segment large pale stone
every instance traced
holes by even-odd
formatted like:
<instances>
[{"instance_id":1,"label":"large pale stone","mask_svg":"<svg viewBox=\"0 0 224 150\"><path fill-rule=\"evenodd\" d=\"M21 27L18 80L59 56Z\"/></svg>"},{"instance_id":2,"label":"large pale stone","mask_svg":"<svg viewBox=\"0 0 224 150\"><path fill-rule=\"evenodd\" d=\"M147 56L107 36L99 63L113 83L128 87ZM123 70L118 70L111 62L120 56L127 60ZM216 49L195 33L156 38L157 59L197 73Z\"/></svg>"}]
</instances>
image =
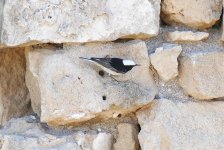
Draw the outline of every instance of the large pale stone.
<instances>
[{"instance_id":1,"label":"large pale stone","mask_svg":"<svg viewBox=\"0 0 224 150\"><path fill-rule=\"evenodd\" d=\"M46 43L49 42L54 43L77 42L106 41L111 41L120 38L148 38L157 35L159 30L160 0L102 0L87 0L83 1L79 0L53 0L55 1L49 0L34 1L26 0L23 1L19 0L6 0L4 11L4 19L2 41L5 44L11 46L19 45L24 43L29 44L42 42Z\"/></svg>"},{"instance_id":2,"label":"large pale stone","mask_svg":"<svg viewBox=\"0 0 224 150\"><path fill-rule=\"evenodd\" d=\"M119 133L118 138L115 144L114 145L114 149L117 150L139 150L140 148L138 138L138 132L135 126L131 124L126 123L122 123L117 126L118 130Z\"/></svg>"},{"instance_id":3,"label":"large pale stone","mask_svg":"<svg viewBox=\"0 0 224 150\"><path fill-rule=\"evenodd\" d=\"M144 110L138 112L137 115L141 128L139 139L142 150L170 150L172 149L179 150L177 149L196 150L202 149L211 150L209 149L216 150L224 149L224 108L224 102L219 101L210 103L204 102L197 103L188 101L189 102L175 102L171 100L162 99L160 100L155 100L151 108Z\"/></svg>"},{"instance_id":4,"label":"large pale stone","mask_svg":"<svg viewBox=\"0 0 224 150\"><path fill-rule=\"evenodd\" d=\"M204 29L204 28L208 28L214 25L220 18L222 11L222 0L163 0L162 4L162 8L161 14L163 21L164 21L169 24L179 23L185 25L195 28Z\"/></svg>"},{"instance_id":5,"label":"large pale stone","mask_svg":"<svg viewBox=\"0 0 224 150\"><path fill-rule=\"evenodd\" d=\"M203 40L208 38L209 37L209 33L204 32L200 32L184 31L173 31L175 32L170 32L166 33L165 37L167 41L182 42L194 42Z\"/></svg>"},{"instance_id":6,"label":"large pale stone","mask_svg":"<svg viewBox=\"0 0 224 150\"><path fill-rule=\"evenodd\" d=\"M174 44L163 44L163 47L157 48L155 52L156 53L151 54L150 57L151 62L153 66L156 70L159 75L164 81L168 81L173 78L175 78L178 74L178 63L177 59L182 50L182 47L178 45Z\"/></svg>"},{"instance_id":7,"label":"large pale stone","mask_svg":"<svg viewBox=\"0 0 224 150\"><path fill-rule=\"evenodd\" d=\"M106 138L107 139L101 139L101 145L98 143L98 146L99 150L104 150L105 146L104 148L102 145L105 145L105 141L107 143L112 143L113 141L113 137L111 134L107 133L98 133L98 135L96 131L89 131L85 133L80 131L68 134L61 135L59 134L50 134L45 132L39 123L35 123L36 121L34 117L35 116L27 116L27 117L16 119L12 119L4 128L0 130L0 142L1 150L54 150L58 149L63 150L95 150L94 147L94 143L103 135L108 135L106 136L111 138L110 139ZM106 150L112 150L110 149L105 149Z\"/></svg>"},{"instance_id":8,"label":"large pale stone","mask_svg":"<svg viewBox=\"0 0 224 150\"><path fill-rule=\"evenodd\" d=\"M140 41L133 41L125 43L108 43L104 44L96 43L81 45L65 45L63 50L54 51L50 50L38 49L27 51L27 70L26 81L30 92L33 109L36 113L41 114L41 119L42 121L52 125L75 124L95 118L105 119L131 112L142 106L147 104L152 101L157 91L149 67L149 59L145 43ZM80 56L85 57L104 57L108 55L111 57L119 57L134 60L136 63L141 65L134 68L124 75L112 77L105 73L103 77L98 74L102 69L93 64L79 58Z\"/></svg>"},{"instance_id":9,"label":"large pale stone","mask_svg":"<svg viewBox=\"0 0 224 150\"><path fill-rule=\"evenodd\" d=\"M180 59L180 84L186 92L188 94L198 99L211 99L215 98L224 97L224 65L224 53L222 52L199 52L197 53L191 53Z\"/></svg>"},{"instance_id":10,"label":"large pale stone","mask_svg":"<svg viewBox=\"0 0 224 150\"><path fill-rule=\"evenodd\" d=\"M20 116L26 113L30 108L30 100L28 95L28 89L26 88L25 79L25 70L26 66L24 50L23 48L15 48L13 49L2 49L0 52L0 122L1 126L3 124L11 118Z\"/></svg>"}]
</instances>

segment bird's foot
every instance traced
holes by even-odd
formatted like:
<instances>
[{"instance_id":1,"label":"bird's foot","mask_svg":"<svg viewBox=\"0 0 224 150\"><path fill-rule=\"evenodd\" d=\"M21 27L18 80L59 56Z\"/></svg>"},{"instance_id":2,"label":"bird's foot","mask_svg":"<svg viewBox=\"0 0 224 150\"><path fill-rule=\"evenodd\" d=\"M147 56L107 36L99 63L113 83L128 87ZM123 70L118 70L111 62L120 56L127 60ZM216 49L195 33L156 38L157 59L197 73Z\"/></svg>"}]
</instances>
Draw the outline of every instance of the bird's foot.
<instances>
[{"instance_id":1,"label":"bird's foot","mask_svg":"<svg viewBox=\"0 0 224 150\"><path fill-rule=\"evenodd\" d=\"M110 56L111 55L107 55L103 58L109 58Z\"/></svg>"}]
</instances>

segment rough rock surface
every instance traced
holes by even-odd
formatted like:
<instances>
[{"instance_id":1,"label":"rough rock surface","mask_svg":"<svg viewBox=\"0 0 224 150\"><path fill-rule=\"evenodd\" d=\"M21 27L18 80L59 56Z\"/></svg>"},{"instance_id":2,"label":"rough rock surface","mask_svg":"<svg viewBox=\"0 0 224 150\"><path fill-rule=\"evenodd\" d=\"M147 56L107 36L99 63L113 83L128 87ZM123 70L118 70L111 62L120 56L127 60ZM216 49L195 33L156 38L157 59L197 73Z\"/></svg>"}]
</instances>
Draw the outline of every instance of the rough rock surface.
<instances>
[{"instance_id":1,"label":"rough rock surface","mask_svg":"<svg viewBox=\"0 0 224 150\"><path fill-rule=\"evenodd\" d=\"M25 70L26 66L24 50L23 48L16 48L14 49L2 49L0 52L0 122L1 126L3 124L11 118L13 117L17 117L21 115L24 115L30 108L30 100L28 95L28 89L26 88L25 79Z\"/></svg>"},{"instance_id":2,"label":"rough rock surface","mask_svg":"<svg viewBox=\"0 0 224 150\"><path fill-rule=\"evenodd\" d=\"M102 44L96 43L80 45L65 45L63 50L54 51L41 49L27 50L27 69L26 82L30 92L31 97L31 101L37 105L32 105L37 113L41 114L41 119L42 121L52 125L61 125L70 124L74 125L94 118L105 119L114 117L114 114L121 114L119 116L133 111L142 106L147 104L152 101L157 92L149 66L149 59L145 43L141 41L133 41L125 43L110 43ZM119 57L134 60L136 63L141 65L134 68L124 75L111 77L107 73L99 74L101 68L87 61L81 59L78 57L104 57L109 55L111 57Z\"/></svg>"},{"instance_id":3,"label":"rough rock surface","mask_svg":"<svg viewBox=\"0 0 224 150\"><path fill-rule=\"evenodd\" d=\"M83 1L77 0L61 0L63 1L56 0L34 1L26 0L22 1L18 0L7 0L4 7L4 17L2 41L5 45L13 46L26 43L31 44L41 42L47 43L48 42L54 43L77 42L106 41L112 41L121 38L148 38L157 35L159 30L160 0L106 0L102 1L94 0L87 0Z\"/></svg>"},{"instance_id":4,"label":"rough rock surface","mask_svg":"<svg viewBox=\"0 0 224 150\"><path fill-rule=\"evenodd\" d=\"M126 123L122 123L117 126L119 134L118 137L117 141L114 145L114 149L117 150L139 150L140 148L138 138L138 131L136 127L134 125Z\"/></svg>"},{"instance_id":5,"label":"rough rock surface","mask_svg":"<svg viewBox=\"0 0 224 150\"><path fill-rule=\"evenodd\" d=\"M162 80L166 82L167 81L176 77L177 75L178 77L178 63L177 59L182 50L181 46L180 45L172 44L163 44L163 46L156 49L155 53L151 54L150 57L151 62L153 66L156 70Z\"/></svg>"},{"instance_id":6,"label":"rough rock surface","mask_svg":"<svg viewBox=\"0 0 224 150\"><path fill-rule=\"evenodd\" d=\"M184 57L183 56L180 60L180 78L179 80L180 84L189 96L190 95L194 97L194 98L201 99L210 99L224 97L224 65L224 53L216 51L218 52L213 51L215 52L197 52L189 54Z\"/></svg>"},{"instance_id":7,"label":"rough rock surface","mask_svg":"<svg viewBox=\"0 0 224 150\"><path fill-rule=\"evenodd\" d=\"M87 149L92 150L96 150L100 149L105 150L111 150L109 149L105 149L106 144L110 144L106 146L110 146L113 141L113 137L111 134L107 133L98 133L98 135L96 131L90 131L86 133L80 131L65 135L53 135L45 132L40 123L36 123L35 124L36 120L34 116L28 116L26 117L17 119L13 119L7 123L7 124L4 128L0 130L0 137L1 145L0 145L2 150L28 150L39 149L43 150L47 149L74 150L82 150ZM95 148L96 144L98 149ZM102 142L101 144L98 142Z\"/></svg>"},{"instance_id":8,"label":"rough rock surface","mask_svg":"<svg viewBox=\"0 0 224 150\"><path fill-rule=\"evenodd\" d=\"M189 101L184 103L165 99L161 99L159 100L155 100L151 108L144 110L138 112L137 115L141 128L139 139L142 150L157 149L165 150L170 149L189 149L193 150L204 149L209 149L218 150L224 148L224 117L223 119L224 111L224 102L219 101L210 103L206 102L197 102L199 103Z\"/></svg>"},{"instance_id":9,"label":"rough rock surface","mask_svg":"<svg viewBox=\"0 0 224 150\"><path fill-rule=\"evenodd\" d=\"M0 3L0 48L4 47L3 46L1 43L2 43L1 40L1 34L2 28L3 18L2 20L3 16L3 12L4 0L1 0Z\"/></svg>"},{"instance_id":10,"label":"rough rock surface","mask_svg":"<svg viewBox=\"0 0 224 150\"><path fill-rule=\"evenodd\" d=\"M93 145L93 150L112 150L113 136L111 134L107 133L99 133L95 139L94 138Z\"/></svg>"},{"instance_id":11,"label":"rough rock surface","mask_svg":"<svg viewBox=\"0 0 224 150\"><path fill-rule=\"evenodd\" d=\"M209 33L204 32L200 32L184 31L173 31L175 32L170 32L166 33L165 37L167 41L183 42L194 42L203 40L208 38L209 37Z\"/></svg>"},{"instance_id":12,"label":"rough rock surface","mask_svg":"<svg viewBox=\"0 0 224 150\"><path fill-rule=\"evenodd\" d=\"M222 0L163 0L162 3L162 7L161 16L163 20L164 21L169 24L179 23L191 27L201 29L208 28L214 25L220 18L222 11Z\"/></svg>"}]
</instances>

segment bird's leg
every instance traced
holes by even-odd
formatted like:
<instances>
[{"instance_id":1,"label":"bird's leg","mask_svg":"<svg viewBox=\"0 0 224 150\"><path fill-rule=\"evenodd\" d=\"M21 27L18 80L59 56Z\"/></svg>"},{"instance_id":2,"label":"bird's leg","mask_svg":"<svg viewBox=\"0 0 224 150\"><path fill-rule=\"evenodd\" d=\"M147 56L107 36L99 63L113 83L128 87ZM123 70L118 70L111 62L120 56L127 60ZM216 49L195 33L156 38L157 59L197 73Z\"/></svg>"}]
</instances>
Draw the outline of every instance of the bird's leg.
<instances>
[{"instance_id":1,"label":"bird's leg","mask_svg":"<svg viewBox=\"0 0 224 150\"><path fill-rule=\"evenodd\" d=\"M110 55L107 55L103 58L109 58Z\"/></svg>"}]
</instances>

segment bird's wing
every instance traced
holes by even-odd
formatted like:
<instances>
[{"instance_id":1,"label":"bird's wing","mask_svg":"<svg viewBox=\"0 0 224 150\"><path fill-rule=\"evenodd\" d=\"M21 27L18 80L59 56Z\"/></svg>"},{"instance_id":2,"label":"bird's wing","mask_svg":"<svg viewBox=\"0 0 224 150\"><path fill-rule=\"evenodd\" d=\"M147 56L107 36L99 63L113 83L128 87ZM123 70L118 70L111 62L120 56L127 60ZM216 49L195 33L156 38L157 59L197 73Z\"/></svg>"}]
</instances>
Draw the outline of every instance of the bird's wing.
<instances>
[{"instance_id":1,"label":"bird's wing","mask_svg":"<svg viewBox=\"0 0 224 150\"><path fill-rule=\"evenodd\" d=\"M111 58L91 58L91 60L92 60L104 67L111 70L112 71L116 72L117 73L125 73L118 70L111 66Z\"/></svg>"}]
</instances>

